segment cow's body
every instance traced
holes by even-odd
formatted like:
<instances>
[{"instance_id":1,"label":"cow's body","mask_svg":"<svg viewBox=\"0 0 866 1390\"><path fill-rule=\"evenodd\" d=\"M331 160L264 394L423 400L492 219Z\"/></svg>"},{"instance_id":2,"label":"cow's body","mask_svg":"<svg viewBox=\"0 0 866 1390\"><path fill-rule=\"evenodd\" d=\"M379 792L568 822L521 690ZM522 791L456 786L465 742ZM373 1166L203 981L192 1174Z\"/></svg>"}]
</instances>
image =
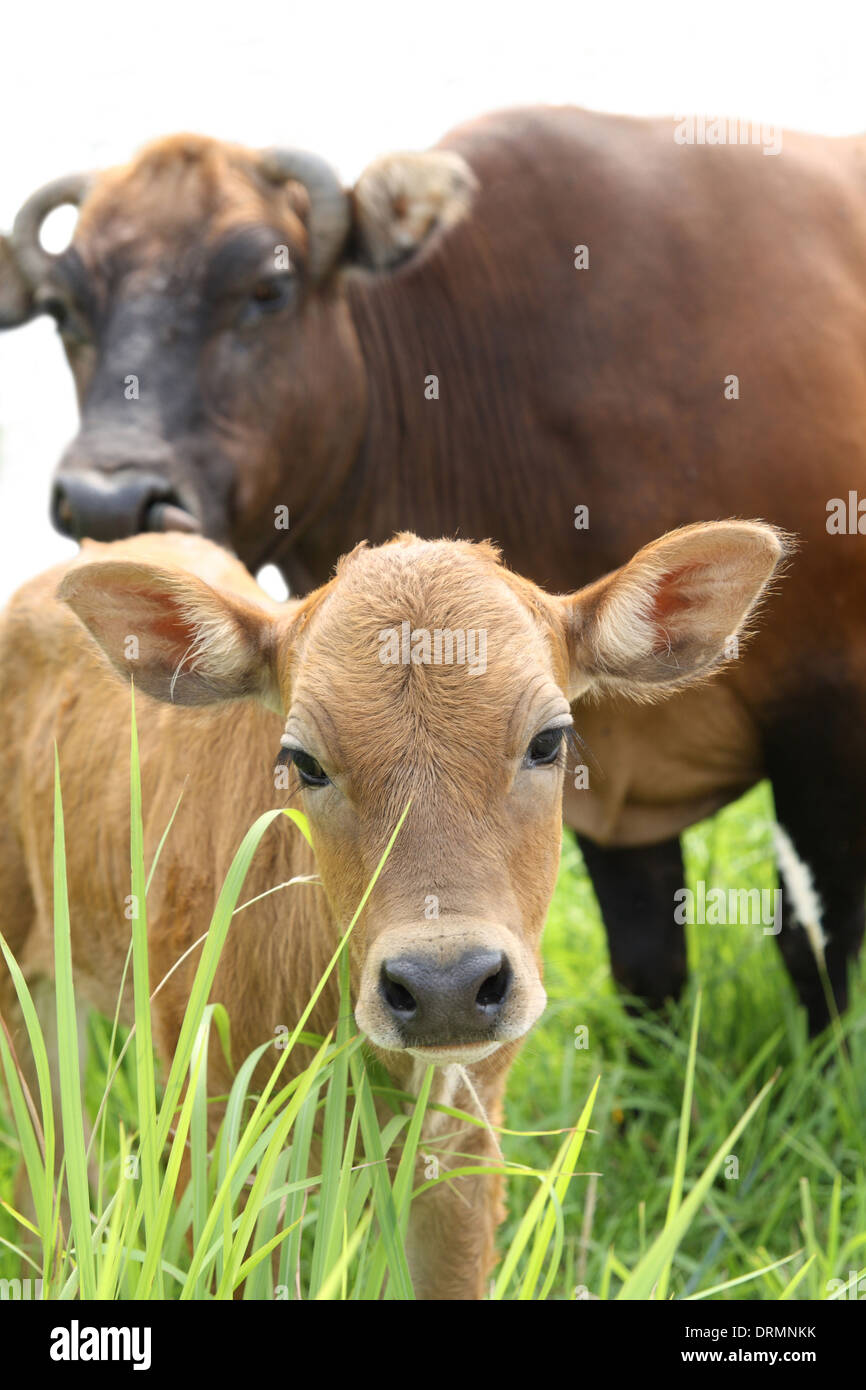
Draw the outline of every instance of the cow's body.
<instances>
[{"instance_id":1,"label":"cow's body","mask_svg":"<svg viewBox=\"0 0 866 1390\"><path fill-rule=\"evenodd\" d=\"M680 988L684 964L683 936L671 923L671 898L682 877L677 834L769 774L779 815L813 873L824 905L830 975L843 1004L846 966L862 938L866 861L865 607L866 549L860 536L827 534L827 502L866 485L866 143L786 134L780 155L757 145L677 145L674 121L643 121L556 108L500 113L452 131L441 147L462 159L478 183L470 199L465 180L435 236L403 264L391 265L386 217L412 198L419 168L365 174L357 185L349 246L290 309L234 348L227 311L207 287L209 256L247 225L272 229L304 263L304 209L276 210L248 154L201 140L167 141L96 183L84 204L74 247L77 277L92 286L95 348L71 344L84 421L58 475L68 491L83 469L131 478L137 470L162 476L208 534L229 539L249 566L277 562L297 593L325 580L335 557L362 536L381 542L396 528L495 539L512 567L558 592L614 567L658 531L704 516L761 515L802 537L800 559L755 648L719 682L654 710L599 706L586 722L589 790L566 788L566 818L581 834L609 928L614 971L633 991L658 1000ZM825 997L801 932L790 918L779 940L815 1028L826 1019ZM74 524L137 529L142 515L105 518L68 496ZM619 893L629 876L646 930L634 944ZM142 397L131 409L119 385L130 371L142 379ZM372 215L385 220L384 243L365 232ZM588 269L575 269L575 248L588 248ZM575 528L576 507L588 507L588 529ZM279 508L291 513L289 530L273 526Z\"/></svg>"},{"instance_id":2,"label":"cow's body","mask_svg":"<svg viewBox=\"0 0 866 1390\"><path fill-rule=\"evenodd\" d=\"M785 543L767 526L731 523L687 528L648 547L621 571L577 594L554 599L501 567L491 547L403 538L374 551L358 546L324 589L284 607L268 601L236 559L198 537L148 536L86 549L75 561L28 584L0 619L0 701L5 727L0 762L0 895L4 933L51 1025L53 962L53 747L60 751L76 1000L115 1013L129 944L129 688L108 665L136 678L146 863L151 864L173 809L184 792L149 889L147 908L154 1039L164 1062L173 1055L198 959L196 950L237 847L257 814L301 796L316 854L287 822L269 829L244 884L244 905L230 929L212 993L230 1012L234 1062L295 1025L364 895L395 825L406 818L349 941L355 1018L398 1085L411 1090L428 1061L439 1068L439 1096L500 1121L505 1078L517 1046L544 1008L538 950L559 859L561 789L570 701L607 686L652 699L713 671L777 568ZM479 1297L491 1262L501 1183L470 1176L457 1192L445 1184L415 1204L409 1245L417 1292L424 1297ZM484 632L484 664L416 656L393 660L382 641L405 624L415 632ZM465 1154L494 1159L487 1128L451 1123L437 1150L446 1169ZM0 972L0 1009L26 1065L26 1036L10 976ZM337 997L332 977L310 1021L323 1034L336 1023ZM225 1095L233 1077L220 1047L209 1052L209 1090ZM274 780L272 766L281 747L297 773L293 781ZM129 980L120 1020L134 1021ZM270 890L317 871L321 881Z\"/></svg>"}]
</instances>

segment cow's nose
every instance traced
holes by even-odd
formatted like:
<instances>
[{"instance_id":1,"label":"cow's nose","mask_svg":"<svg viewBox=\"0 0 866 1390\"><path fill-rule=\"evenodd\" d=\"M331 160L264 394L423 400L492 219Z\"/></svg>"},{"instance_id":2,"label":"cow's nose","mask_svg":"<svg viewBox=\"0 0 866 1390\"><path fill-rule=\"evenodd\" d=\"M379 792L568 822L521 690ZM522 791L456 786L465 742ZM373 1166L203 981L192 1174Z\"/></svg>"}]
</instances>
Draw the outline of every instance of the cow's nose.
<instances>
[{"instance_id":1,"label":"cow's nose","mask_svg":"<svg viewBox=\"0 0 866 1390\"><path fill-rule=\"evenodd\" d=\"M149 530L199 531L198 521L180 504L173 488L157 475L131 469L126 471L110 473L84 471L60 475L55 482L51 502L51 518L58 531L77 540L87 537L98 541L111 541Z\"/></svg>"},{"instance_id":2,"label":"cow's nose","mask_svg":"<svg viewBox=\"0 0 866 1390\"><path fill-rule=\"evenodd\" d=\"M385 1006L395 1021L405 1046L414 1047L441 1047L475 1043L493 1038L511 986L512 971L505 952L477 949L465 953L456 962L443 966L423 955L407 955L384 961L381 972L380 989Z\"/></svg>"}]
</instances>

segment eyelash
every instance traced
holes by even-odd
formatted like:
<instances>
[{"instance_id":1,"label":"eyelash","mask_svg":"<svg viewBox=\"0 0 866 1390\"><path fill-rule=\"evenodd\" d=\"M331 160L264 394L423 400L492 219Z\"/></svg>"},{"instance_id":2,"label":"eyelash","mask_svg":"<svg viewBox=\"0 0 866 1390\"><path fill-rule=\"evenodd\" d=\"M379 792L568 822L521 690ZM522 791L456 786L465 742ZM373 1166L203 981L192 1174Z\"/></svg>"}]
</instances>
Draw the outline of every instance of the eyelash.
<instances>
[{"instance_id":1,"label":"eyelash","mask_svg":"<svg viewBox=\"0 0 866 1390\"><path fill-rule=\"evenodd\" d=\"M276 762L278 766L286 766L290 763L294 765L298 773L300 785L312 789L318 789L330 784L330 780L316 759L302 749L291 747L281 747Z\"/></svg>"}]
</instances>

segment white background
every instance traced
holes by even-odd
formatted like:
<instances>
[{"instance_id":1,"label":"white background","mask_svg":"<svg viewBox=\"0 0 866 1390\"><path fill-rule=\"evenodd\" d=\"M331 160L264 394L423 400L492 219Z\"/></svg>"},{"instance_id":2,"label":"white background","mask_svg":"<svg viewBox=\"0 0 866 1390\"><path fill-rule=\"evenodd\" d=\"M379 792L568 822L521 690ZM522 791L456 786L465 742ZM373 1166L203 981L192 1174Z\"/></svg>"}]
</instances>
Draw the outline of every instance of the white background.
<instances>
[{"instance_id":1,"label":"white background","mask_svg":"<svg viewBox=\"0 0 866 1390\"><path fill-rule=\"evenodd\" d=\"M736 115L834 135L866 130L866 13L860 0L812 4L732 0L714 3L558 3L540 0L515 5L433 0L429 3L281 4L276 0L202 4L69 0L65 3L6 6L2 24L3 62L0 71L0 227L8 228L20 202L42 182L67 171L125 161L140 143L180 128L202 131L256 146L279 143L310 147L327 156L350 181L370 158L390 148L424 148L459 121L496 107L527 102L571 103L627 113ZM52 325L42 321L0 336L0 600L25 578L73 550L50 527L47 512L50 473L76 422L71 380Z\"/></svg>"}]
</instances>

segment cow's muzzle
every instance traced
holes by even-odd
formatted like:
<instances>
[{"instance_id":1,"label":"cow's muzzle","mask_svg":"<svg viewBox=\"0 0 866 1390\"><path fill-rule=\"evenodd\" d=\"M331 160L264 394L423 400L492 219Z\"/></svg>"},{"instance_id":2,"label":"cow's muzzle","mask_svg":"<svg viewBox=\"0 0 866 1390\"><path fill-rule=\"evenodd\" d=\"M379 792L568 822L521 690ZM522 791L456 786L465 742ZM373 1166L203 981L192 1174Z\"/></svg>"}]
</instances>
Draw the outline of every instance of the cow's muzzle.
<instances>
[{"instance_id":1,"label":"cow's muzzle","mask_svg":"<svg viewBox=\"0 0 866 1390\"><path fill-rule=\"evenodd\" d=\"M111 541L144 532L176 530L197 533L201 531L201 523L182 503L175 490L157 475L132 470L106 473L92 471L61 474L54 484L51 502L51 520L58 531L77 540L88 538L100 541Z\"/></svg>"}]
</instances>

